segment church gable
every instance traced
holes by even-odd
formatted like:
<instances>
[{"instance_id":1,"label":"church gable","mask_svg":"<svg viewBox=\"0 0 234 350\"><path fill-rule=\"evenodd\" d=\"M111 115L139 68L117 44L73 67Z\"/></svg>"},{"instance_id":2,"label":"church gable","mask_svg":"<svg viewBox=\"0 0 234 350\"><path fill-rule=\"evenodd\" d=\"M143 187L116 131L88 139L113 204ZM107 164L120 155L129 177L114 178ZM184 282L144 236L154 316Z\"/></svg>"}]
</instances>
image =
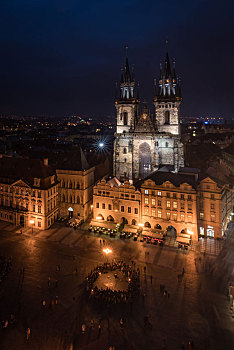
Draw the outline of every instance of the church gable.
<instances>
[{"instance_id":1,"label":"church gable","mask_svg":"<svg viewBox=\"0 0 234 350\"><path fill-rule=\"evenodd\" d=\"M134 131L137 132L147 133L151 133L153 134L155 133L155 129L148 113L142 113L142 115L140 116Z\"/></svg>"}]
</instances>

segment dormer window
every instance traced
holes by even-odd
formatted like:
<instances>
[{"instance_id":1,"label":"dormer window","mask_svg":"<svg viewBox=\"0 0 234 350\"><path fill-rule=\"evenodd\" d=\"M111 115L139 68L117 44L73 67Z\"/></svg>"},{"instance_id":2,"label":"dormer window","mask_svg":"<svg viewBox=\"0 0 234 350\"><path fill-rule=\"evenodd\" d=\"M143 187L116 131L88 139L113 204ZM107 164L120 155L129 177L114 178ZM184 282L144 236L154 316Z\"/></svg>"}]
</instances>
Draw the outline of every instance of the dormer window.
<instances>
[{"instance_id":1,"label":"dormer window","mask_svg":"<svg viewBox=\"0 0 234 350\"><path fill-rule=\"evenodd\" d=\"M40 179L38 178L34 178L34 185L35 187L39 187L40 185Z\"/></svg>"},{"instance_id":2,"label":"dormer window","mask_svg":"<svg viewBox=\"0 0 234 350\"><path fill-rule=\"evenodd\" d=\"M54 184L55 182L55 176L53 176L55 175L51 176L50 181L51 179L51 184Z\"/></svg>"}]
</instances>

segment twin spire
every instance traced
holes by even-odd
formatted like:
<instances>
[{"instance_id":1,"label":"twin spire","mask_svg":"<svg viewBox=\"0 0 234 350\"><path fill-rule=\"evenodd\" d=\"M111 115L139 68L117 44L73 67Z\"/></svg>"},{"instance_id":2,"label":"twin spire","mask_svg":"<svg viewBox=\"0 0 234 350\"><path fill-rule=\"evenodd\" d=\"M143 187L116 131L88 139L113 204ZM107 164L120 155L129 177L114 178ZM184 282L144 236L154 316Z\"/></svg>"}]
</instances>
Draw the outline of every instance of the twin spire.
<instances>
[{"instance_id":1,"label":"twin spire","mask_svg":"<svg viewBox=\"0 0 234 350\"><path fill-rule=\"evenodd\" d=\"M158 87L157 84L156 79L154 79L154 101L162 102L173 101L182 101L180 82L176 75L175 66L175 59L173 62L173 69L171 69L170 61L167 48L164 64L164 68L160 62L160 77L159 75ZM139 103L139 82L136 93L134 74L134 67L130 70L128 59L128 47L125 47L126 51L125 65L122 69L121 76L120 92L118 91L117 82L116 85L116 95L115 99L116 103L127 103L131 102L135 103Z\"/></svg>"}]
</instances>

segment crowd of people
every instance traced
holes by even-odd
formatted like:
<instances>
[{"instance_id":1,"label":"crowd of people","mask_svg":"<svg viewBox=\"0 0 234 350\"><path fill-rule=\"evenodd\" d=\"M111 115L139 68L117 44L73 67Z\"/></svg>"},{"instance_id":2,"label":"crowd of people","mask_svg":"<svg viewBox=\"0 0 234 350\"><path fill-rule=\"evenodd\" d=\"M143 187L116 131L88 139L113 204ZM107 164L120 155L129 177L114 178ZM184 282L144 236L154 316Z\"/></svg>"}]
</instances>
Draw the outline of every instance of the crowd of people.
<instances>
[{"instance_id":1,"label":"crowd of people","mask_svg":"<svg viewBox=\"0 0 234 350\"><path fill-rule=\"evenodd\" d=\"M115 304L126 303L131 302L139 296L140 286L140 272L139 268L136 268L134 261L130 266L122 261L114 261L111 263L106 263L96 266L88 275L86 279L86 289L88 293L90 299L94 300L98 302L102 302L111 304ZM107 273L111 271L121 271L125 276L128 282L128 288L125 290L113 290L109 288L103 289L98 287L94 285L100 274ZM114 273L115 277L117 278L117 273Z\"/></svg>"}]
</instances>

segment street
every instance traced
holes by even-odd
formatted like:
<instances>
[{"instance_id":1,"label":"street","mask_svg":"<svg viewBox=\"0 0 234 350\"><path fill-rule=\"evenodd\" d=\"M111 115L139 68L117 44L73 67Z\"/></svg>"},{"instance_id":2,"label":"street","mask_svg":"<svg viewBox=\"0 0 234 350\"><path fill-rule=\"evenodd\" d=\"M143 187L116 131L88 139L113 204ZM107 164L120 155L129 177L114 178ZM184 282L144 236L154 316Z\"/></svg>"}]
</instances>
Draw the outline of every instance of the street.
<instances>
[{"instance_id":1,"label":"street","mask_svg":"<svg viewBox=\"0 0 234 350\"><path fill-rule=\"evenodd\" d=\"M72 343L74 349L107 349L114 344L116 349L163 349L179 349L182 343L194 342L194 349L234 349L233 323L227 297L219 287L216 279L210 275L206 261L212 262L223 246L214 242L208 253L204 256L204 243L196 249L179 250L172 244L164 247L149 245L145 243L115 239L105 238L105 247L111 248L112 253L107 256L103 252L104 243L100 241L100 237L56 224L51 230L32 232L25 230L22 235L18 233L19 229L0 221L0 256L12 257L12 270L0 286L0 310L1 321L8 319L14 313L15 323L1 330L0 348L5 350L38 349L69 349ZM94 308L86 297L84 280L86 276L95 265L113 260L123 260L128 263L135 262L141 273L141 297L132 305L102 309ZM149 318L152 329L144 327L144 316ZM121 329L119 321L123 315L127 321ZM166 296L160 292L160 285L164 285L167 292ZM83 335L81 329L82 323L87 326ZM29 327L31 332L27 341L26 332ZM101 332L97 327L101 322ZM95 323L91 327L91 319Z\"/></svg>"}]
</instances>

